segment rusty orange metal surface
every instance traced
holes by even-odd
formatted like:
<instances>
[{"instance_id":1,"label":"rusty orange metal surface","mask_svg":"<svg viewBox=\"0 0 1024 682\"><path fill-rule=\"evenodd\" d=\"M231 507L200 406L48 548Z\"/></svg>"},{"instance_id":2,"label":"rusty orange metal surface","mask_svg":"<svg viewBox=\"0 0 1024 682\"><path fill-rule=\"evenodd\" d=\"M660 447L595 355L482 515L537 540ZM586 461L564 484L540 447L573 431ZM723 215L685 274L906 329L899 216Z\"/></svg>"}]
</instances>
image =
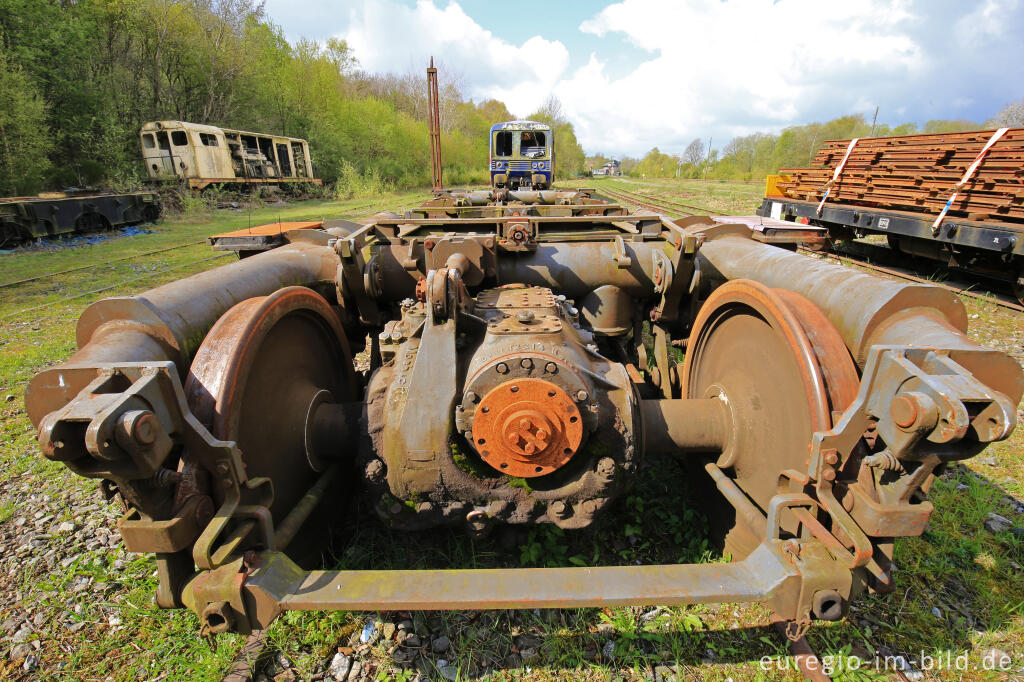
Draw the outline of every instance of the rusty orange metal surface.
<instances>
[{"instance_id":1,"label":"rusty orange metal surface","mask_svg":"<svg viewBox=\"0 0 1024 682\"><path fill-rule=\"evenodd\" d=\"M519 379L505 382L490 391L482 400L473 427L474 443L484 461L500 472L512 476L528 478L549 474L567 463L580 446L583 432L581 416L573 400L564 390L552 383L541 379Z\"/></svg>"},{"instance_id":2,"label":"rusty orange metal surface","mask_svg":"<svg viewBox=\"0 0 1024 682\"><path fill-rule=\"evenodd\" d=\"M319 228L323 225L323 221L294 221L290 222L279 222L271 223L219 234L212 235L207 239L214 239L230 237L259 236L270 236L280 234L299 229L314 229Z\"/></svg>"}]
</instances>

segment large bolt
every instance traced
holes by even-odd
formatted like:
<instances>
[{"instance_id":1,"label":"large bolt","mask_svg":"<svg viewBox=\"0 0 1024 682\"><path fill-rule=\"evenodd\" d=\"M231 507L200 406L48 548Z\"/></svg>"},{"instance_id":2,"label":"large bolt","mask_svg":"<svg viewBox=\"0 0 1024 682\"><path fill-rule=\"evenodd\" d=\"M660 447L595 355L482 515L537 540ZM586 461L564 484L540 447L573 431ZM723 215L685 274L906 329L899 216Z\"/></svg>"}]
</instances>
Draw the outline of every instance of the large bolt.
<instances>
[{"instance_id":1,"label":"large bolt","mask_svg":"<svg viewBox=\"0 0 1024 682\"><path fill-rule=\"evenodd\" d=\"M527 324L532 323L535 319L535 315L533 311L529 310L524 310L517 313L517 320L522 323Z\"/></svg>"},{"instance_id":2,"label":"large bolt","mask_svg":"<svg viewBox=\"0 0 1024 682\"><path fill-rule=\"evenodd\" d=\"M509 369L508 365L503 362L497 364L496 369L499 374L504 374L508 373Z\"/></svg>"},{"instance_id":3,"label":"large bolt","mask_svg":"<svg viewBox=\"0 0 1024 682\"><path fill-rule=\"evenodd\" d=\"M597 465L597 473L607 481L611 481L614 478L616 467L614 460L608 456L600 460Z\"/></svg>"},{"instance_id":4,"label":"large bolt","mask_svg":"<svg viewBox=\"0 0 1024 682\"><path fill-rule=\"evenodd\" d=\"M160 432L160 424L156 415L147 410L133 410L123 414L120 419L121 432L136 445L144 447L153 444L156 440Z\"/></svg>"},{"instance_id":5,"label":"large bolt","mask_svg":"<svg viewBox=\"0 0 1024 682\"><path fill-rule=\"evenodd\" d=\"M918 406L916 402L912 397L905 395L899 395L892 399L890 407L890 414L895 424L901 428L907 428L913 425L918 416Z\"/></svg>"},{"instance_id":6,"label":"large bolt","mask_svg":"<svg viewBox=\"0 0 1024 682\"><path fill-rule=\"evenodd\" d=\"M544 368L545 372L550 373L548 374L553 374L557 372L557 365L553 362L547 362Z\"/></svg>"},{"instance_id":7,"label":"large bolt","mask_svg":"<svg viewBox=\"0 0 1024 682\"><path fill-rule=\"evenodd\" d=\"M569 515L570 509L566 502L560 500L556 500L550 504L548 508L552 515L557 518L562 519Z\"/></svg>"},{"instance_id":8,"label":"large bolt","mask_svg":"<svg viewBox=\"0 0 1024 682\"><path fill-rule=\"evenodd\" d=\"M465 402L472 403L476 403L479 401L479 397L476 393L472 391L468 391L465 395Z\"/></svg>"},{"instance_id":9,"label":"large bolt","mask_svg":"<svg viewBox=\"0 0 1024 682\"><path fill-rule=\"evenodd\" d=\"M532 359L528 358L523 358L520 363L521 367L525 369L530 369L533 367L533 363Z\"/></svg>"},{"instance_id":10,"label":"large bolt","mask_svg":"<svg viewBox=\"0 0 1024 682\"><path fill-rule=\"evenodd\" d=\"M579 390L576 394L576 399L581 402L586 401L589 397L588 391L583 390Z\"/></svg>"},{"instance_id":11,"label":"large bolt","mask_svg":"<svg viewBox=\"0 0 1024 682\"><path fill-rule=\"evenodd\" d=\"M938 420L938 409L934 400L926 394L919 392L908 392L896 396L890 404L890 415L896 425L903 430L921 430L933 428Z\"/></svg>"}]
</instances>

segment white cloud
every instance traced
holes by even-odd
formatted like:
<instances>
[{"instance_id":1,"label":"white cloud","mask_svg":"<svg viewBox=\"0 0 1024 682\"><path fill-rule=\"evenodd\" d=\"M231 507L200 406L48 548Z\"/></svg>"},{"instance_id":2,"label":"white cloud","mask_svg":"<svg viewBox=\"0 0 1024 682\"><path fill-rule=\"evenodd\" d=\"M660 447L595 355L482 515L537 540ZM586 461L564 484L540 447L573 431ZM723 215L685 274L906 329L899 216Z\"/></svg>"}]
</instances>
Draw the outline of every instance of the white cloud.
<instances>
[{"instance_id":1,"label":"white cloud","mask_svg":"<svg viewBox=\"0 0 1024 682\"><path fill-rule=\"evenodd\" d=\"M524 114L539 107L569 64L569 52L562 43L535 36L516 46L480 26L453 0L442 8L430 0L419 0L412 8L391 0L365 0L351 10L347 28L338 36L349 42L362 68L372 72L418 70L425 67L430 56L437 56L462 75L470 95L480 99L492 97L504 101L513 112Z\"/></svg>"},{"instance_id":2,"label":"white cloud","mask_svg":"<svg viewBox=\"0 0 1024 682\"><path fill-rule=\"evenodd\" d=\"M539 33L518 45L482 27L454 0L419 0L412 7L395 0L354 0L340 36L347 40L367 71L420 71L432 54L460 75L466 93L476 99L497 97L519 116L535 110L551 92L559 96L587 152L640 155L655 145L666 151L680 151L692 138L714 136L716 148L733 136L856 113L870 116L878 105L880 122L967 117L982 121L1006 102L1024 96L1023 0L987 0L977 4L948 0L623 0L604 7L575 27L537 25ZM608 45L571 70L568 44L593 43L595 38ZM641 60L626 73L611 67L616 49L631 51L627 57ZM509 22L521 21L532 12L520 11L509 7ZM314 0L270 0L302 4Z\"/></svg>"},{"instance_id":3,"label":"white cloud","mask_svg":"<svg viewBox=\"0 0 1024 682\"><path fill-rule=\"evenodd\" d=\"M636 45L656 46L656 55L617 81L604 77L600 58L592 57L590 63L558 85L566 111L579 123L581 140L590 148L601 147L610 127L628 153L639 154L654 146L674 148L697 136L715 135L721 142L734 135L805 121L808 107L825 96L862 109L872 94L846 88L851 76L914 78L923 65L922 49L899 29L914 18L900 2L831 3L814 0L730 0L697 0L681 3L653 0L626 0L608 7L581 24L580 30L601 37L620 31ZM616 94L584 101L577 94L596 90ZM840 108L835 115L851 110Z\"/></svg>"}]
</instances>

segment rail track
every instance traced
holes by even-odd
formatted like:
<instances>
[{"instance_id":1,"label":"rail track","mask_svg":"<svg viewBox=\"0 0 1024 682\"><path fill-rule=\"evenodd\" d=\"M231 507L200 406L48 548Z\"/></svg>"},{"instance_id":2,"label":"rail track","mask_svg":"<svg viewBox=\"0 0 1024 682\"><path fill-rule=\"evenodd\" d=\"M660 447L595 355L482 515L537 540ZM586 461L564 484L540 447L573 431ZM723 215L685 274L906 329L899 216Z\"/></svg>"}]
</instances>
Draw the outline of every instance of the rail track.
<instances>
[{"instance_id":1,"label":"rail track","mask_svg":"<svg viewBox=\"0 0 1024 682\"><path fill-rule=\"evenodd\" d=\"M848 254L827 253L800 247L801 252L832 258L842 263L863 268L889 276L907 281L926 283L944 288L963 296L986 302L993 303L1000 307L1024 313L1024 306L992 295L975 292L967 288L953 286L904 272L893 268L881 266ZM617 188L613 190L601 187L598 191L620 201L637 206L666 213L674 217L715 213L710 209L686 204L661 198L642 195ZM680 211L679 208L692 209Z\"/></svg>"},{"instance_id":2,"label":"rail track","mask_svg":"<svg viewBox=\"0 0 1024 682\"><path fill-rule=\"evenodd\" d=\"M38 281L50 279L77 272L102 270L118 264L189 247L205 244L206 239L190 241L162 248L130 255L121 258L99 261L63 270L14 281L0 283L0 289L12 287ZM234 253L222 252L182 263L118 281L112 284L82 292L63 298L64 302L70 301L116 289L124 286L203 263L219 259ZM4 320L13 319L25 314L46 308L53 304L47 303L22 309L0 316ZM356 206L351 208L345 217L349 217L360 211L380 203L376 201ZM418 200L401 205L403 209L422 203Z\"/></svg>"},{"instance_id":3,"label":"rail track","mask_svg":"<svg viewBox=\"0 0 1024 682\"><path fill-rule=\"evenodd\" d=\"M655 198L619 188L611 189L600 187L597 192L604 194L621 201L652 210L660 211L666 208L679 209L686 209L683 214L688 215L711 214L717 212L713 209L692 205L660 197Z\"/></svg>"},{"instance_id":4,"label":"rail track","mask_svg":"<svg viewBox=\"0 0 1024 682\"><path fill-rule=\"evenodd\" d=\"M98 270L113 266L113 264L129 261L184 248L205 244L206 239L194 240L154 250L142 252L119 258L102 260L75 267L22 279L0 283L0 289L7 288L52 278L76 272L92 270ZM342 217L346 218L354 216L360 211L379 204L380 200L355 206L350 208L348 212ZM408 204L403 204L403 209L416 205L421 202L418 200Z\"/></svg>"}]
</instances>

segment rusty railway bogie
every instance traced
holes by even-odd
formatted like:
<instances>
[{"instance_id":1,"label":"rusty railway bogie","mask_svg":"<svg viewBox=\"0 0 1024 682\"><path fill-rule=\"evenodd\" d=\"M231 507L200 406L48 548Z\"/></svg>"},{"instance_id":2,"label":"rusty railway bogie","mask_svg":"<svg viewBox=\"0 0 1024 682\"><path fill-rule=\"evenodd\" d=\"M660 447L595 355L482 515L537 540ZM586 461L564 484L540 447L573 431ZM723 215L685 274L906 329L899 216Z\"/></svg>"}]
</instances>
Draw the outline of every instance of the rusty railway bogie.
<instances>
[{"instance_id":1,"label":"rusty railway bogie","mask_svg":"<svg viewBox=\"0 0 1024 682\"><path fill-rule=\"evenodd\" d=\"M157 554L160 606L189 606L209 633L264 627L285 609L493 608L760 601L790 620L837 619L859 592L889 589L893 538L921 534L933 509L926 492L945 463L971 456L1012 431L1024 381L1020 367L1009 357L970 341L960 300L937 287L896 284L757 242L748 226L692 217L678 221L596 200L588 192L445 192L406 214L380 214L368 223L286 233L282 247L133 297L102 300L84 313L78 327L79 352L33 379L25 401L45 454L121 496L127 511L120 525L127 549ZM707 483L709 520L735 564L418 572L414 581L403 571L302 571L284 552L338 481L357 479L383 519L407 530L452 523L481 534L497 523L585 527L629 484L643 456L680 456ZM368 331L370 367L364 375L354 373L351 349L362 347ZM669 348L685 346L685 362L674 365ZM648 324L654 345L642 340Z\"/></svg>"}]
</instances>

